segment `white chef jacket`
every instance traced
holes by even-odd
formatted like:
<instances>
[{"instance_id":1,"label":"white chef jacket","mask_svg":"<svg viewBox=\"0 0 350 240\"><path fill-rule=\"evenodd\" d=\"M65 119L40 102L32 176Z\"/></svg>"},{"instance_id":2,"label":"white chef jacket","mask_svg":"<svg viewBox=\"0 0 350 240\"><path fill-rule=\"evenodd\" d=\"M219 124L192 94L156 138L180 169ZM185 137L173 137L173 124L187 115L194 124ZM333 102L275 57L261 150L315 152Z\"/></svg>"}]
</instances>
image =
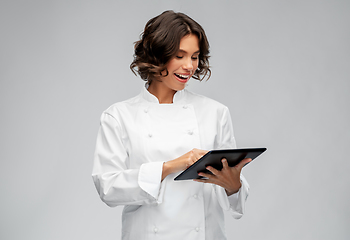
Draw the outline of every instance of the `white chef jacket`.
<instances>
[{"instance_id":1,"label":"white chef jacket","mask_svg":"<svg viewBox=\"0 0 350 240\"><path fill-rule=\"evenodd\" d=\"M125 205L122 216L122 240L144 240L149 239L172 240L176 239L185 240L205 240L226 239L224 225L224 211L230 211L235 218L240 218L244 211L245 201L248 195L249 185L241 174L242 186L238 192L228 197L224 189L218 185L195 182L191 180L179 181L172 180L180 173L170 174L161 182L163 162L177 158L195 148L208 150L236 148L230 115L227 107L209 98L195 94L185 89L177 92L174 96L172 104L160 104L156 97L143 88L141 93L137 96L128 100L114 104L103 112L97 140L92 176L96 187L101 199L109 206Z\"/></svg>"}]
</instances>

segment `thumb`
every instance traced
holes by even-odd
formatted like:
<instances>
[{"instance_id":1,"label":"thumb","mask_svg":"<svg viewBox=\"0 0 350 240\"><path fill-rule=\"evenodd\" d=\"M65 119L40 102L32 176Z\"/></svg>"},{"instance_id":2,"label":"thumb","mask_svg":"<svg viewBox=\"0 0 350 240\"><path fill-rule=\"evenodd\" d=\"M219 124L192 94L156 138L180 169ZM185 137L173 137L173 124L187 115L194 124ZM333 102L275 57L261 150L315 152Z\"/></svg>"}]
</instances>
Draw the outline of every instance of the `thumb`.
<instances>
[{"instance_id":1,"label":"thumb","mask_svg":"<svg viewBox=\"0 0 350 240\"><path fill-rule=\"evenodd\" d=\"M252 159L250 158L246 158L242 160L235 166L240 170L248 163L252 161Z\"/></svg>"}]
</instances>

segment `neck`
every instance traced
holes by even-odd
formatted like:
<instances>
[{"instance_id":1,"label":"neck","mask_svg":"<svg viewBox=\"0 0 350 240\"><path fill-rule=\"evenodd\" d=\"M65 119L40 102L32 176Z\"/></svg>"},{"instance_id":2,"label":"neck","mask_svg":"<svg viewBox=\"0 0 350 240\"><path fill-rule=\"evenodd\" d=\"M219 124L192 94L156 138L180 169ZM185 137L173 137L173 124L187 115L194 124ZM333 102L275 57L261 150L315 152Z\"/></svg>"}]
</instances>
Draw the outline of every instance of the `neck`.
<instances>
[{"instance_id":1,"label":"neck","mask_svg":"<svg viewBox=\"0 0 350 240\"><path fill-rule=\"evenodd\" d=\"M148 91L152 94L157 97L160 104L166 104L173 103L173 98L176 92L177 91L167 88L162 88L161 85L156 83L156 79L155 81L152 81L148 88Z\"/></svg>"}]
</instances>

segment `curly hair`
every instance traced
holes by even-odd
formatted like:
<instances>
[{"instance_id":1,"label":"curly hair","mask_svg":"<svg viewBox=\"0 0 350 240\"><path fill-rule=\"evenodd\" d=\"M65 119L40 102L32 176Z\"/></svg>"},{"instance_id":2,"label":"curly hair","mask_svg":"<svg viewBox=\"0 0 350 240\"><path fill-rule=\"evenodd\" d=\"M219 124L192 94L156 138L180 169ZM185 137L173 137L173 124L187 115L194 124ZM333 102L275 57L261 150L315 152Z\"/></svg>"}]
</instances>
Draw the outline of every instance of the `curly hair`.
<instances>
[{"instance_id":1,"label":"curly hair","mask_svg":"<svg viewBox=\"0 0 350 240\"><path fill-rule=\"evenodd\" d=\"M197 80L202 81L206 76L210 79L211 71L209 65L209 44L204 29L195 21L193 19L182 13L176 13L173 11L166 11L161 14L149 20L146 25L139 41L135 42L135 46L134 59L130 66L130 68L134 74L138 73L142 79L149 82L161 76L163 71L166 71L166 77L168 75L167 64L171 59L175 57L178 52L181 39L186 35L193 34L197 36L199 40L199 46L200 50L198 67L195 71L192 77Z\"/></svg>"}]
</instances>

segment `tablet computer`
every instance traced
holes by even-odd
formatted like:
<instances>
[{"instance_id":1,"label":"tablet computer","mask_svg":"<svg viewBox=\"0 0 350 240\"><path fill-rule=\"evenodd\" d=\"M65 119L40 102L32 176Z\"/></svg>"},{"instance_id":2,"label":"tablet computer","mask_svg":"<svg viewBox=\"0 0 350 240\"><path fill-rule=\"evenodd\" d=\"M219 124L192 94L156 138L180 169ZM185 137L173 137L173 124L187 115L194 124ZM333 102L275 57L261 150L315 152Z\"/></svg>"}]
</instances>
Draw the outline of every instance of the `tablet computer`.
<instances>
[{"instance_id":1,"label":"tablet computer","mask_svg":"<svg viewBox=\"0 0 350 240\"><path fill-rule=\"evenodd\" d=\"M210 151L202 157L196 162L184 171L177 176L174 180L182 180L199 179L204 177L198 176L198 172L211 173L210 171L205 168L208 166L212 166L218 170L222 170L222 164L221 159L226 158L229 166L232 167L238 164L242 160L246 158L250 158L253 160L268 149L264 148L246 148L244 149L236 149L218 150L214 150Z\"/></svg>"}]
</instances>

